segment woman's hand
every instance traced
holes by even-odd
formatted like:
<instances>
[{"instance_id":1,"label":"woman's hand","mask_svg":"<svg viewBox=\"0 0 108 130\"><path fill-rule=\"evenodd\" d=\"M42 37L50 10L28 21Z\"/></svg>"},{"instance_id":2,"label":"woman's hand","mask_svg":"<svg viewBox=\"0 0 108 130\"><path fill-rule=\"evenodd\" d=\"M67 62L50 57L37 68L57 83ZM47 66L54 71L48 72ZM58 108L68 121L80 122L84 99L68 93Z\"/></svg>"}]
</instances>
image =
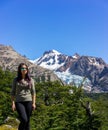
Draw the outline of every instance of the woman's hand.
<instances>
[{"instance_id":1,"label":"woman's hand","mask_svg":"<svg viewBox=\"0 0 108 130\"><path fill-rule=\"evenodd\" d=\"M35 110L36 108L36 104L34 102L32 105L32 109Z\"/></svg>"}]
</instances>

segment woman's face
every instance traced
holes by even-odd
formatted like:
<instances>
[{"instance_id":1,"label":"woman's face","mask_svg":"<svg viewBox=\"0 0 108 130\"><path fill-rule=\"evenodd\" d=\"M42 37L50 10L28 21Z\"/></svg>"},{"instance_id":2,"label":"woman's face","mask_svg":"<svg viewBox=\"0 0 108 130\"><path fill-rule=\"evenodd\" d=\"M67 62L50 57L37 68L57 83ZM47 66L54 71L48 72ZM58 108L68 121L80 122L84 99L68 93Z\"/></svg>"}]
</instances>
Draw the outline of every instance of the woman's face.
<instances>
[{"instance_id":1,"label":"woman's face","mask_svg":"<svg viewBox=\"0 0 108 130\"><path fill-rule=\"evenodd\" d=\"M27 72L27 66L26 65L22 65L21 70L22 75L25 75Z\"/></svg>"}]
</instances>

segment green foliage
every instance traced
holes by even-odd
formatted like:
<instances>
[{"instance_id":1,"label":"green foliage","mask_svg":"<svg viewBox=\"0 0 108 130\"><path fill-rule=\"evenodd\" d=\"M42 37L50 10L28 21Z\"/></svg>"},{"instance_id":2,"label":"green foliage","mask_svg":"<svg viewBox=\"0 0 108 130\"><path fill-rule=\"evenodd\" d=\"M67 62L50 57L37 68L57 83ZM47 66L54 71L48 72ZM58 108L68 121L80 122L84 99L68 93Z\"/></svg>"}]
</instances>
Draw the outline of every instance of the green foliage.
<instances>
[{"instance_id":1,"label":"green foliage","mask_svg":"<svg viewBox=\"0 0 108 130\"><path fill-rule=\"evenodd\" d=\"M100 114L100 119L98 119L102 121L102 125L101 129L103 130L107 130L108 128L108 93L104 93L106 94L102 94L98 96L98 100L96 100L93 102L94 108L94 112L96 112L99 116Z\"/></svg>"},{"instance_id":2,"label":"green foliage","mask_svg":"<svg viewBox=\"0 0 108 130\"><path fill-rule=\"evenodd\" d=\"M92 101L92 100L85 96L81 87L78 88L74 86L61 86L59 82L42 82L44 83L40 83L36 84L37 98L37 110L33 113L32 120L33 127L37 129L35 130L73 130L87 130L85 129L92 130L92 129L97 130L101 127L101 121L99 115L96 115L94 114L90 117L87 115L85 110L81 105L81 101L85 102L89 100ZM70 91L71 90L73 91Z\"/></svg>"},{"instance_id":3,"label":"green foliage","mask_svg":"<svg viewBox=\"0 0 108 130\"><path fill-rule=\"evenodd\" d=\"M35 84L37 96L35 97L37 98L36 102L37 108L32 114L31 120L31 124L32 130L107 130L108 128L108 122L107 124L108 118L108 94L85 94L83 91L81 86L77 88L76 86L64 86L62 85L58 82L40 82L42 83L37 83ZM8 71L4 71L0 68L0 124L3 124L4 120L9 116L18 118L17 117L17 112L12 113L11 107L11 103L10 94L11 84L15 74L12 73ZM86 106L87 102L91 102L91 115L87 113L87 108Z\"/></svg>"},{"instance_id":4,"label":"green foliage","mask_svg":"<svg viewBox=\"0 0 108 130\"><path fill-rule=\"evenodd\" d=\"M8 71L9 70L3 71L0 67L0 124L2 124L4 119L10 114L11 114L11 105L10 100L11 102L10 97L10 93L11 85L13 78L15 75L15 74Z\"/></svg>"}]
</instances>

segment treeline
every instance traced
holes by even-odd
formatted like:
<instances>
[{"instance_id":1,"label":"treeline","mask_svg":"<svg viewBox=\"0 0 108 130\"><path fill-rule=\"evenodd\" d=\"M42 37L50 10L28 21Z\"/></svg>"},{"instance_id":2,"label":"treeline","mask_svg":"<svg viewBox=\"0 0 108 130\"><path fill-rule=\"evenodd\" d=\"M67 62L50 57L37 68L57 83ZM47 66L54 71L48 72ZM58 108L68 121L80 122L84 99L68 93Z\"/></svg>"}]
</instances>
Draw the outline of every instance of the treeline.
<instances>
[{"instance_id":1,"label":"treeline","mask_svg":"<svg viewBox=\"0 0 108 130\"><path fill-rule=\"evenodd\" d=\"M32 114L31 120L31 124L32 130L108 130L108 94L88 94L84 92L81 86L78 88L75 86L63 86L58 82L42 82L40 83L35 83L36 91L37 95L36 98L37 98L36 102L37 108ZM10 71L3 71L0 67L0 122L1 126L3 124L5 119L9 116L11 117L18 118L17 112L12 112L11 108L11 104L10 93L12 81L15 76L15 73L11 73Z\"/></svg>"}]
</instances>

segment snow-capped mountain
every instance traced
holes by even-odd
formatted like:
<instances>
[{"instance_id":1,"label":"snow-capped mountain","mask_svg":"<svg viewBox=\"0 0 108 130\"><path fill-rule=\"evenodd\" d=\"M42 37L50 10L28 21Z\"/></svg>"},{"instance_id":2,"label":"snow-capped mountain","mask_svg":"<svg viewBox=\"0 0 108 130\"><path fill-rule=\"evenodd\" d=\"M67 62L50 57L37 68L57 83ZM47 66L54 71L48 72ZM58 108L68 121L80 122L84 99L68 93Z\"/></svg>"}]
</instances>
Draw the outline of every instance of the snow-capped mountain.
<instances>
[{"instance_id":1,"label":"snow-capped mountain","mask_svg":"<svg viewBox=\"0 0 108 130\"><path fill-rule=\"evenodd\" d=\"M59 80L63 85L64 83L71 84L78 86L80 86L82 83L85 89L92 92L108 92L108 64L105 63L101 58L89 56L81 56L76 53L75 55L71 56L66 55L59 52L55 50L48 51L43 54L43 56L33 61L30 60L16 52L11 46L5 46L1 44L0 47L0 68L1 66L3 70L9 69L8 70L12 71L16 71L18 63L24 62L29 65L30 73L38 80L43 80L43 75L46 81L50 79L50 81L52 81Z\"/></svg>"},{"instance_id":2,"label":"snow-capped mountain","mask_svg":"<svg viewBox=\"0 0 108 130\"><path fill-rule=\"evenodd\" d=\"M46 51L43 55L43 56L33 61L36 64L40 66L54 71L55 74L64 81L69 84L74 84L78 86L82 84L83 83L85 89L89 90L90 92L91 90L94 91L98 92L103 91L108 91L108 83L105 79L106 77L104 74L105 78L104 79L100 79L100 75L103 75L104 68L107 67L107 64L100 58L88 56L80 56L80 55L76 53L75 55L71 56L66 55L59 52L55 50L49 50L51 51ZM106 86L102 86L101 82L102 83L106 84L104 85Z\"/></svg>"},{"instance_id":3,"label":"snow-capped mountain","mask_svg":"<svg viewBox=\"0 0 108 130\"><path fill-rule=\"evenodd\" d=\"M62 54L59 52L55 50L49 50L51 51L46 51L43 55L43 56L33 61L34 63L43 67L51 70L56 71L61 68L65 66L67 66L67 62L69 64L70 63L71 65L71 62L76 60L80 57L78 56L80 55L76 54L73 56L72 57ZM66 67L65 70L66 72L66 69L69 67Z\"/></svg>"},{"instance_id":4,"label":"snow-capped mountain","mask_svg":"<svg viewBox=\"0 0 108 130\"><path fill-rule=\"evenodd\" d=\"M51 70L55 70L60 67L65 63L63 62L61 63L63 64L59 63L59 58L61 55L62 54L56 51L57 50L53 50L51 51L46 51L43 55L43 56L35 60L34 63L43 67Z\"/></svg>"}]
</instances>

